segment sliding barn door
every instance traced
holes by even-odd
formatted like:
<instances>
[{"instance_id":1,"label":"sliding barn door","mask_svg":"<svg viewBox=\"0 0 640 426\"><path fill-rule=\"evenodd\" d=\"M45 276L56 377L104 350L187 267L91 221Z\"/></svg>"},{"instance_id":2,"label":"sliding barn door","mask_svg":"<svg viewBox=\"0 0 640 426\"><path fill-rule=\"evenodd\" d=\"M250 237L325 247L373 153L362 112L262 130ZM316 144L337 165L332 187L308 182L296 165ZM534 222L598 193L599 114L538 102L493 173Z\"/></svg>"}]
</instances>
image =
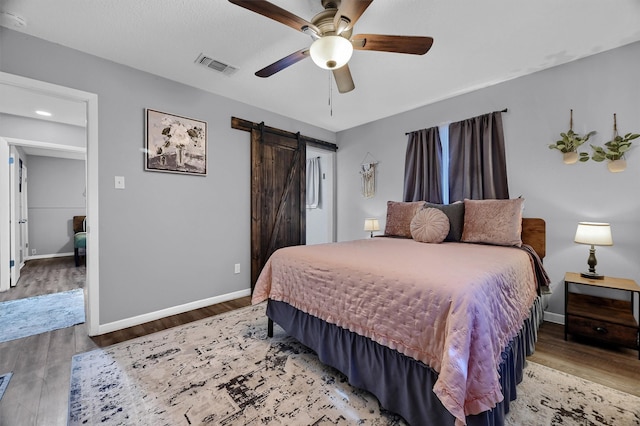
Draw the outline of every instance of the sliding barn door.
<instances>
[{"instance_id":1,"label":"sliding barn door","mask_svg":"<svg viewBox=\"0 0 640 426\"><path fill-rule=\"evenodd\" d=\"M282 247L306 244L305 216L306 212L305 198L306 178L306 145L299 135L286 136L270 132L261 125L260 129L251 129L252 194L251 207L252 211L251 274L251 285L252 291L262 268L273 252Z\"/></svg>"}]
</instances>

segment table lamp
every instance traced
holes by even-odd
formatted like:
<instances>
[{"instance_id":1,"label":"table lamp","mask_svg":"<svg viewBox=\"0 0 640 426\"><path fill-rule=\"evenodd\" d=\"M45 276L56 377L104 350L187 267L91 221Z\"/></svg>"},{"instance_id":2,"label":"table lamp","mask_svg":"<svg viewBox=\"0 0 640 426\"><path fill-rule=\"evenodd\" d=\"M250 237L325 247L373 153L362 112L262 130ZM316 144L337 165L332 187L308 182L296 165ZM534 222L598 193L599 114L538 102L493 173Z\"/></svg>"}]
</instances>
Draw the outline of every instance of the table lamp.
<instances>
[{"instance_id":1,"label":"table lamp","mask_svg":"<svg viewBox=\"0 0 640 426\"><path fill-rule=\"evenodd\" d=\"M372 239L373 235L374 230L375 231L379 231L379 223L378 219L372 218L368 218L366 219L365 220L364 227L364 231L366 231L370 232L370 236Z\"/></svg>"},{"instance_id":2,"label":"table lamp","mask_svg":"<svg viewBox=\"0 0 640 426\"><path fill-rule=\"evenodd\" d=\"M574 240L577 243L591 245L588 259L589 271L580 273L582 277L593 279L603 279L604 277L596 273L595 268L597 261L595 255L595 246L609 246L613 245L610 223L584 222L579 222L576 232Z\"/></svg>"}]
</instances>

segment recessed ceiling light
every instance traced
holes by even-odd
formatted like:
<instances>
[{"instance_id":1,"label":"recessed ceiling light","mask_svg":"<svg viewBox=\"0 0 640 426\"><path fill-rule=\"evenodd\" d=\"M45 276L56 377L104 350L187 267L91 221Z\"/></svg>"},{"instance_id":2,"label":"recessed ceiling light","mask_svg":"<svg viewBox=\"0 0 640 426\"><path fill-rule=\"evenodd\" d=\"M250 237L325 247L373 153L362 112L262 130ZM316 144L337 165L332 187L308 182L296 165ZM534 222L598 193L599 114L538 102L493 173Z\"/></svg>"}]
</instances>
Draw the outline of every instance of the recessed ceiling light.
<instances>
[{"instance_id":1,"label":"recessed ceiling light","mask_svg":"<svg viewBox=\"0 0 640 426\"><path fill-rule=\"evenodd\" d=\"M53 115L50 112L41 110L37 110L36 113L36 114L47 117L51 117Z\"/></svg>"}]
</instances>

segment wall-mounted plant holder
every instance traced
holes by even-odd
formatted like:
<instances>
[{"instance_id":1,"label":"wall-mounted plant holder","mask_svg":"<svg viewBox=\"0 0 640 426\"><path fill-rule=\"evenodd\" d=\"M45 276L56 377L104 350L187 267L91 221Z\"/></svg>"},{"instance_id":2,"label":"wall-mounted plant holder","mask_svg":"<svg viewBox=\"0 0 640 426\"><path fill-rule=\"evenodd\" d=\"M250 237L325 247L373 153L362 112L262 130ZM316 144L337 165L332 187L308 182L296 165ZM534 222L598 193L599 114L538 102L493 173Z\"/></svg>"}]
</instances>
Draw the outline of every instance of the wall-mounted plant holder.
<instances>
[{"instance_id":1,"label":"wall-mounted plant holder","mask_svg":"<svg viewBox=\"0 0 640 426\"><path fill-rule=\"evenodd\" d=\"M570 113L570 127L568 131L560 134L561 139L552 144L548 145L549 149L558 149L563 155L563 162L566 164L573 164L579 161L584 162L589 160L589 154L584 152L578 152L578 148L588 140L596 132L592 131L583 136L578 134L573 131L573 111L571 108Z\"/></svg>"},{"instance_id":2,"label":"wall-mounted plant holder","mask_svg":"<svg viewBox=\"0 0 640 426\"><path fill-rule=\"evenodd\" d=\"M608 160L607 166L609 171L615 173L624 171L627 165L625 157L625 153L632 147L632 140L639 138L640 134L628 133L623 136L619 136L617 128L617 118L614 112L614 126L612 139L604 144L604 147L591 145L592 151L593 149L592 159L597 162Z\"/></svg>"},{"instance_id":3,"label":"wall-mounted plant holder","mask_svg":"<svg viewBox=\"0 0 640 426\"><path fill-rule=\"evenodd\" d=\"M567 153L563 153L563 163L568 164L574 164L578 161L579 157L579 156L578 152L565 152Z\"/></svg>"}]
</instances>

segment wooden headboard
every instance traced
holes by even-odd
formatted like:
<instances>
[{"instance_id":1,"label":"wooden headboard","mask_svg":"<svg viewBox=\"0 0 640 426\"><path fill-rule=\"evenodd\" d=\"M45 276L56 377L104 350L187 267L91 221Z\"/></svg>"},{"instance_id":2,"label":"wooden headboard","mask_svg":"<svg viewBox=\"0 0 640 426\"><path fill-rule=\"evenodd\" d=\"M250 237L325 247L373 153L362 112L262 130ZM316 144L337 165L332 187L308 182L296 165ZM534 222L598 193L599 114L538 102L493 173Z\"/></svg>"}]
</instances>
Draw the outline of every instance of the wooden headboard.
<instances>
[{"instance_id":1,"label":"wooden headboard","mask_svg":"<svg viewBox=\"0 0 640 426\"><path fill-rule=\"evenodd\" d=\"M523 243L531 246L536 252L541 259L544 259L546 252L546 224L544 220L539 218L522 218L522 229L521 238Z\"/></svg>"}]
</instances>

